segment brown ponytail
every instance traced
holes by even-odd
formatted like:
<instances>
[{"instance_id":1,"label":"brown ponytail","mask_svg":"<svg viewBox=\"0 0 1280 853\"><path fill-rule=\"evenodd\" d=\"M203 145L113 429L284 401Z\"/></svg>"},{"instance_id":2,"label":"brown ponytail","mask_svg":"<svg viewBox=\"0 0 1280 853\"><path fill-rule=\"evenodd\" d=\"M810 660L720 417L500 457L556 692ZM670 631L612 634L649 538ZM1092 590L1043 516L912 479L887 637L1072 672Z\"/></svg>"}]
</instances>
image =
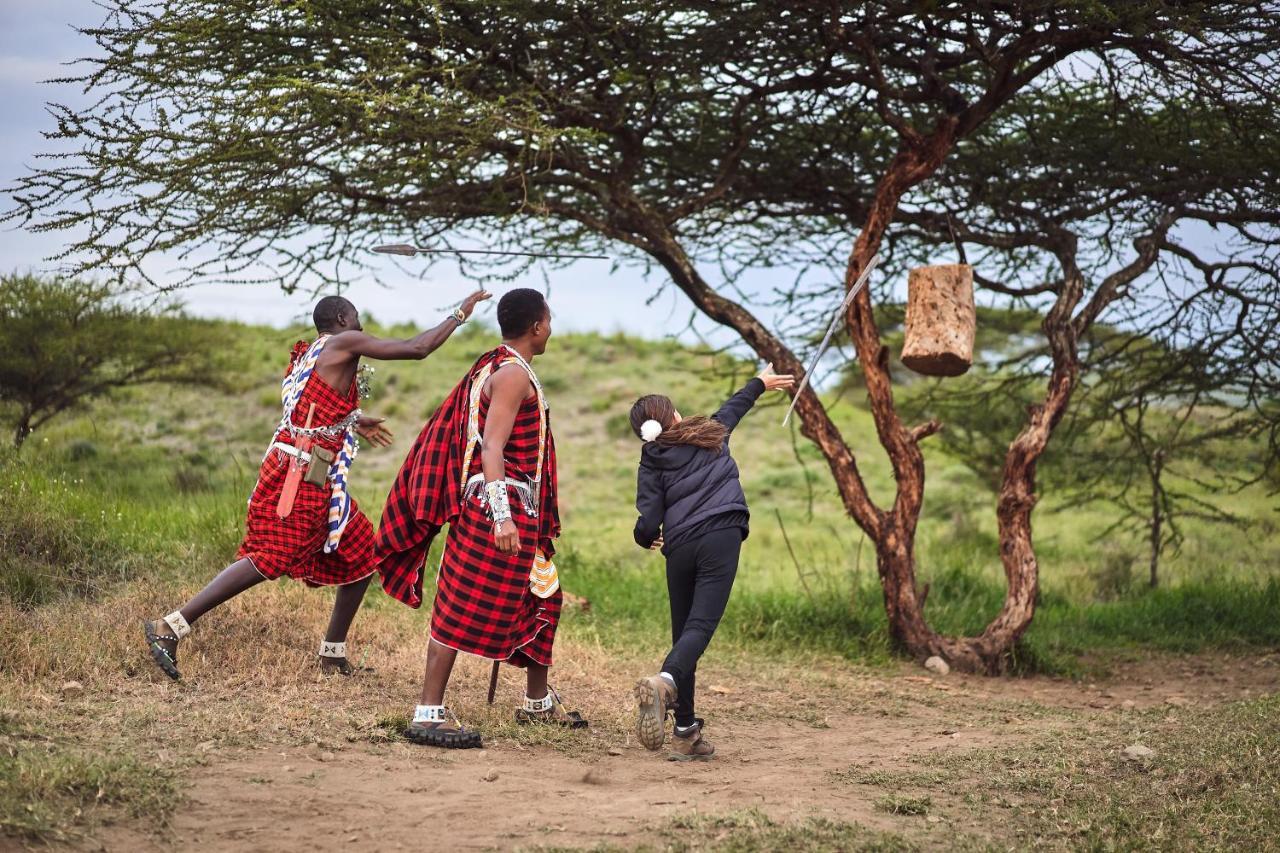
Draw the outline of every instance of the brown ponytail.
<instances>
[{"instance_id":1,"label":"brown ponytail","mask_svg":"<svg viewBox=\"0 0 1280 853\"><path fill-rule=\"evenodd\" d=\"M656 439L657 443L664 446L689 445L708 450L717 450L721 448L728 436L728 430L720 422L705 416L688 417L676 423L675 408L669 398L661 395L648 395L637 400L630 411L630 422L636 437L642 437L641 428L645 421L654 420L662 425L662 431Z\"/></svg>"}]
</instances>

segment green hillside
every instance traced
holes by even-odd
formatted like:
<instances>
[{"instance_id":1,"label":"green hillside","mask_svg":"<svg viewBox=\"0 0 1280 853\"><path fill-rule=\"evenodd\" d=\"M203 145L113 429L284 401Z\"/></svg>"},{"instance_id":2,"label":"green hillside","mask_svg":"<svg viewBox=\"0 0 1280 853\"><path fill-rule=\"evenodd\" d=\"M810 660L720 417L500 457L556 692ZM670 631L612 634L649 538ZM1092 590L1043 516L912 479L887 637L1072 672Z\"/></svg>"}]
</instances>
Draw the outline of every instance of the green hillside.
<instances>
[{"instance_id":1,"label":"green hillside","mask_svg":"<svg viewBox=\"0 0 1280 853\"><path fill-rule=\"evenodd\" d=\"M22 607L43 603L66 591L90 595L126 578L203 579L229 562L239 538L244 504L278 413L277 387L291 343L306 331L219 324L241 366L232 390L154 386L134 389L59 420L30 439L20 458L0 468L0 508L12 522L0 535L0 592ZM640 550L631 540L638 443L626 422L630 403L642 393L666 392L685 413L710 411L754 372L749 364L679 346L619 336L561 334L537 365L550 399L561 464L564 587L591 600L590 614L573 619L568 630L606 643L636 633L659 646L666 621L661 557ZM1258 489L1240 494L1234 509L1255 522L1248 529L1188 524L1188 544L1164 564L1165 587L1152 592L1126 580L1142 543L1121 538L1096 539L1112 520L1105 506L1057 512L1050 494L1035 515L1037 549L1042 561L1042 604L1024 648L1025 663L1069 666L1074 653L1105 645L1189 648L1280 643L1280 541L1272 499ZM821 456L803 438L780 426L783 397L760 405L738 428L732 443L753 512L753 528L720 642L772 649L819 648L857 658L882 658L888 651L873 550L844 514ZM996 546L993 494L972 473L926 441L928 488L919 541L920 580L932 584L927 615L940 630L978 632L1000 605L1004 582ZM497 339L492 330L469 326L425 362L377 363L367 413L386 415L397 440L391 449L364 449L354 467L353 493L375 523L393 475L422 423L479 352ZM877 501L888 504L893 479L867 412L848 398L830 404ZM378 591L369 595L371 607L396 607ZM780 515L802 573L782 541ZM408 328L390 328L385 334L408 335Z\"/></svg>"}]
</instances>

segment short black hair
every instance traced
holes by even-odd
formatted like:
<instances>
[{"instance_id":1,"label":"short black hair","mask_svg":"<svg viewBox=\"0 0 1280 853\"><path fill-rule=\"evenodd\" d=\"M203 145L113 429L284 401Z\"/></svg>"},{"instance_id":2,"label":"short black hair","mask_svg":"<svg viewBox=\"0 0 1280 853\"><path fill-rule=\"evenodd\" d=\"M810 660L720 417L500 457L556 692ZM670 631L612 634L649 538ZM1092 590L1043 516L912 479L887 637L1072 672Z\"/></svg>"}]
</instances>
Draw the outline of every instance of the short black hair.
<instances>
[{"instance_id":1,"label":"short black hair","mask_svg":"<svg viewBox=\"0 0 1280 853\"><path fill-rule=\"evenodd\" d=\"M328 331L336 327L340 316L354 314L356 310L354 305L347 299L341 296L332 295L321 298L313 310L313 322L318 332Z\"/></svg>"},{"instance_id":2,"label":"short black hair","mask_svg":"<svg viewBox=\"0 0 1280 853\"><path fill-rule=\"evenodd\" d=\"M519 288L506 292L498 302L497 317L501 333L504 339L518 338L528 332L534 324L544 319L548 311L547 301L539 291L528 288Z\"/></svg>"}]
</instances>

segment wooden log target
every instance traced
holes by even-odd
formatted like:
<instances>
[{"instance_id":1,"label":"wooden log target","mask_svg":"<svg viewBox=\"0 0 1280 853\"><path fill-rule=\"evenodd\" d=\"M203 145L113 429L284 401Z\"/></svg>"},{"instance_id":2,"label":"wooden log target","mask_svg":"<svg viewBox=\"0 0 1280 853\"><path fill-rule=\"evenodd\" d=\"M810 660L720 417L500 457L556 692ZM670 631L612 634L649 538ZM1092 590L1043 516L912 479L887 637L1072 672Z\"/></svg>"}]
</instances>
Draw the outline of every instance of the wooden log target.
<instances>
[{"instance_id":1,"label":"wooden log target","mask_svg":"<svg viewBox=\"0 0 1280 853\"><path fill-rule=\"evenodd\" d=\"M933 376L959 376L971 368L976 326L972 267L966 264L948 264L914 268L909 274L904 343L901 358L903 364L917 373Z\"/></svg>"}]
</instances>

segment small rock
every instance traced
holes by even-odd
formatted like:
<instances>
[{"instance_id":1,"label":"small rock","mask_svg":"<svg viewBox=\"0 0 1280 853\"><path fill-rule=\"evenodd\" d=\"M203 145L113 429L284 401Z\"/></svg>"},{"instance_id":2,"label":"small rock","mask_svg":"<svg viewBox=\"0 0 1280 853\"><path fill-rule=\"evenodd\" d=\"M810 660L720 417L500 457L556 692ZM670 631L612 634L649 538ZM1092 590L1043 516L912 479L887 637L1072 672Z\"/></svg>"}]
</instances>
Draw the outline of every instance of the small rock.
<instances>
[{"instance_id":1,"label":"small rock","mask_svg":"<svg viewBox=\"0 0 1280 853\"><path fill-rule=\"evenodd\" d=\"M499 774L495 769L491 768L481 777L483 781L492 782L499 778Z\"/></svg>"},{"instance_id":2,"label":"small rock","mask_svg":"<svg viewBox=\"0 0 1280 853\"><path fill-rule=\"evenodd\" d=\"M939 675L948 675L950 668L946 661L940 657L935 655L928 658L924 663L924 668Z\"/></svg>"},{"instance_id":3,"label":"small rock","mask_svg":"<svg viewBox=\"0 0 1280 853\"><path fill-rule=\"evenodd\" d=\"M283 772L292 772L294 768L290 765L285 765L281 768Z\"/></svg>"},{"instance_id":4,"label":"small rock","mask_svg":"<svg viewBox=\"0 0 1280 853\"><path fill-rule=\"evenodd\" d=\"M621 756L624 752L620 749L615 747L607 750L607 754L611 756Z\"/></svg>"},{"instance_id":5,"label":"small rock","mask_svg":"<svg viewBox=\"0 0 1280 853\"><path fill-rule=\"evenodd\" d=\"M318 754L318 760L322 762L328 762L334 760L335 756L334 752L325 751Z\"/></svg>"},{"instance_id":6,"label":"small rock","mask_svg":"<svg viewBox=\"0 0 1280 853\"><path fill-rule=\"evenodd\" d=\"M84 690L83 685L78 681L72 680L64 683L60 689L64 698L71 698L80 695Z\"/></svg>"},{"instance_id":7,"label":"small rock","mask_svg":"<svg viewBox=\"0 0 1280 853\"><path fill-rule=\"evenodd\" d=\"M942 821L942 818L936 815L928 815L925 820L929 823L938 823Z\"/></svg>"},{"instance_id":8,"label":"small rock","mask_svg":"<svg viewBox=\"0 0 1280 853\"><path fill-rule=\"evenodd\" d=\"M1125 748L1122 753L1126 760L1135 761L1144 761L1154 757L1156 752L1145 746L1140 744L1134 744Z\"/></svg>"},{"instance_id":9,"label":"small rock","mask_svg":"<svg viewBox=\"0 0 1280 853\"><path fill-rule=\"evenodd\" d=\"M1120 707L1125 710L1131 710L1136 708L1136 703L1134 700L1130 700L1126 699L1120 703Z\"/></svg>"},{"instance_id":10,"label":"small rock","mask_svg":"<svg viewBox=\"0 0 1280 853\"><path fill-rule=\"evenodd\" d=\"M730 688L719 685L710 685L708 689L712 692L721 695L727 695L732 692Z\"/></svg>"}]
</instances>

